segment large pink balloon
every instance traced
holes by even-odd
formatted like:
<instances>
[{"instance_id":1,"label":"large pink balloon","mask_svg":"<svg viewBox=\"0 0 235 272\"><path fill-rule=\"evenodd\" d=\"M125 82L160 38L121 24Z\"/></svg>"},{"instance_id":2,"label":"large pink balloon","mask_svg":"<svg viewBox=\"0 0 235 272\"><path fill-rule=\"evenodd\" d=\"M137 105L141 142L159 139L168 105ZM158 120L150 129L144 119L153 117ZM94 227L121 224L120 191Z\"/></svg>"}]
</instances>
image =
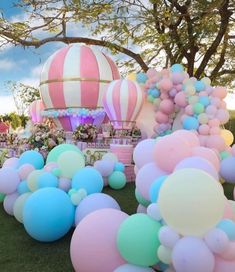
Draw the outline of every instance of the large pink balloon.
<instances>
[{"instance_id":1,"label":"large pink balloon","mask_svg":"<svg viewBox=\"0 0 235 272\"><path fill-rule=\"evenodd\" d=\"M235 270L235 261L227 261L217 256L216 255L215 262L215 267L213 272L234 272Z\"/></svg>"},{"instance_id":2,"label":"large pink balloon","mask_svg":"<svg viewBox=\"0 0 235 272\"><path fill-rule=\"evenodd\" d=\"M200 142L198 136L194 133L190 131L186 130L178 130L173 133L173 135L174 135L178 136L184 139L191 147L195 147L200 146Z\"/></svg>"},{"instance_id":3,"label":"large pink balloon","mask_svg":"<svg viewBox=\"0 0 235 272\"><path fill-rule=\"evenodd\" d=\"M187 157L190 157L192 153L192 149L188 143L188 142L183 139L184 138L171 134L173 135L166 136L159 139L158 140L155 145L154 152L154 158L157 165L164 171L168 172L172 172L174 169L177 163L178 163L182 160Z\"/></svg>"},{"instance_id":4,"label":"large pink balloon","mask_svg":"<svg viewBox=\"0 0 235 272\"><path fill-rule=\"evenodd\" d=\"M208 148L204 147L195 147L194 149L193 147L192 153L194 156L198 156L203 158L207 160L212 163L216 170L219 171L220 167L220 161L216 153L212 150Z\"/></svg>"},{"instance_id":5,"label":"large pink balloon","mask_svg":"<svg viewBox=\"0 0 235 272\"><path fill-rule=\"evenodd\" d=\"M153 161L154 159L153 154L154 146L156 142L156 140L152 139L147 139L138 143L134 150L133 154L133 158L135 163L138 168L139 169L144 166L144 165Z\"/></svg>"},{"instance_id":6,"label":"large pink balloon","mask_svg":"<svg viewBox=\"0 0 235 272\"><path fill-rule=\"evenodd\" d=\"M176 166L174 170L175 171L185 168L194 168L202 170L206 172L216 179L215 180L219 181L219 178L218 173L213 165L207 160L203 158L195 156L193 156L185 159L179 162Z\"/></svg>"},{"instance_id":7,"label":"large pink balloon","mask_svg":"<svg viewBox=\"0 0 235 272\"><path fill-rule=\"evenodd\" d=\"M145 199L150 200L149 191L150 188L152 184L158 177L167 175L167 172L166 172L161 169L153 162L145 165L138 171L136 178L136 187L138 191Z\"/></svg>"},{"instance_id":8,"label":"large pink balloon","mask_svg":"<svg viewBox=\"0 0 235 272\"><path fill-rule=\"evenodd\" d=\"M121 224L128 216L127 214L118 210L112 209L101 209L90 214L85 217L76 228L72 237L70 249L71 258L73 266L76 272L109 272L113 271L118 267L126 262L120 255L116 245L116 239L117 233Z\"/></svg>"}]
</instances>

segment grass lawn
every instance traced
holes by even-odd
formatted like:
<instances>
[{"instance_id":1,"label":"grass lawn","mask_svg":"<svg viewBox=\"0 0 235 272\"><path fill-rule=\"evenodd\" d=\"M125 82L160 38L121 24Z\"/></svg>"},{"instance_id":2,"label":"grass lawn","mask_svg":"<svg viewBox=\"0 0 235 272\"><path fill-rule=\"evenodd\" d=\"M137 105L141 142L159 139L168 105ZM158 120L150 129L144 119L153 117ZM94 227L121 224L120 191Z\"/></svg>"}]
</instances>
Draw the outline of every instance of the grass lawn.
<instances>
[{"instance_id":1,"label":"grass lawn","mask_svg":"<svg viewBox=\"0 0 235 272\"><path fill-rule=\"evenodd\" d=\"M34 240L27 235L22 224L18 223L15 218L6 214L1 203L0 206L0 272L13 272L20 271L25 272L34 271L47 272L51 271L62 272L68 272L73 270L70 260L69 250L72 231L63 238L53 243L40 243ZM128 214L132 214L136 212L137 204L134 194L134 184L128 184L122 191L115 191L107 188L103 191L109 194L115 198L121 206L123 211L127 212ZM234 186L225 183L224 187L225 193L228 198L232 199L232 191Z\"/></svg>"}]
</instances>

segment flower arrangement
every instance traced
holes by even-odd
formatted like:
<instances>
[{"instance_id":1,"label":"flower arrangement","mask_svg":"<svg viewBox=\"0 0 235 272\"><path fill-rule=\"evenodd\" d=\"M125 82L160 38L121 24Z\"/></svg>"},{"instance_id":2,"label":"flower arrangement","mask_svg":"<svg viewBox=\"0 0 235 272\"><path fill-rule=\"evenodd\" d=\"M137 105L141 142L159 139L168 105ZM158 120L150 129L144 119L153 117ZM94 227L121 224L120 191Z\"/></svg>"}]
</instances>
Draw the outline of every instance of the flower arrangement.
<instances>
[{"instance_id":1,"label":"flower arrangement","mask_svg":"<svg viewBox=\"0 0 235 272\"><path fill-rule=\"evenodd\" d=\"M0 142L2 142L6 143L7 141L7 133L0 133Z\"/></svg>"},{"instance_id":2,"label":"flower arrangement","mask_svg":"<svg viewBox=\"0 0 235 272\"><path fill-rule=\"evenodd\" d=\"M92 142L92 141L96 140L98 132L96 126L95 126L91 124L81 124L83 125L79 125L73 133L73 139L76 141Z\"/></svg>"},{"instance_id":3,"label":"flower arrangement","mask_svg":"<svg viewBox=\"0 0 235 272\"><path fill-rule=\"evenodd\" d=\"M51 150L55 146L65 142L65 132L62 130L54 129L50 129L48 125L44 124L37 124L32 127L31 133L32 133L28 140L29 147L34 150L46 152Z\"/></svg>"}]
</instances>

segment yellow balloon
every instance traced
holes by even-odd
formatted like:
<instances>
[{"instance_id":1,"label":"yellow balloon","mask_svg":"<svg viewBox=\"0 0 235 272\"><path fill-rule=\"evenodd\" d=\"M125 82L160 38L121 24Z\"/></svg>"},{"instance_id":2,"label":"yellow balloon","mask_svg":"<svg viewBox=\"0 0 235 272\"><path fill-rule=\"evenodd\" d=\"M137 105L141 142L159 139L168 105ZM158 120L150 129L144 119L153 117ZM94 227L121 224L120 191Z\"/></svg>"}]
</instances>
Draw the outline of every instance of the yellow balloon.
<instances>
[{"instance_id":1,"label":"yellow balloon","mask_svg":"<svg viewBox=\"0 0 235 272\"><path fill-rule=\"evenodd\" d=\"M13 211L15 218L21 223L23 223L23 211L24 205L29 196L33 193L29 192L23 194L18 197L14 204Z\"/></svg>"},{"instance_id":2,"label":"yellow balloon","mask_svg":"<svg viewBox=\"0 0 235 272\"><path fill-rule=\"evenodd\" d=\"M227 130L228 129L224 129L220 131L222 132L220 133L225 142L226 145L229 146L233 143L234 139L234 137L231 131Z\"/></svg>"},{"instance_id":3,"label":"yellow balloon","mask_svg":"<svg viewBox=\"0 0 235 272\"><path fill-rule=\"evenodd\" d=\"M38 185L37 180L39 176L45 172L46 171L40 170L35 170L31 172L28 176L26 181L27 185L31 192L33 192L37 190L38 190Z\"/></svg>"},{"instance_id":4,"label":"yellow balloon","mask_svg":"<svg viewBox=\"0 0 235 272\"><path fill-rule=\"evenodd\" d=\"M165 181L162 186L159 195L159 203L160 212L165 222L171 227L179 233L183 235L190 235L202 237L205 233L215 226L221 219L223 215L225 206L225 199L222 185L211 176L204 171L193 168L188 168L179 170L170 175Z\"/></svg>"},{"instance_id":5,"label":"yellow balloon","mask_svg":"<svg viewBox=\"0 0 235 272\"><path fill-rule=\"evenodd\" d=\"M162 245L160 245L157 252L158 257L160 261L166 264L171 264L172 262L172 251L171 249L166 247Z\"/></svg>"},{"instance_id":6,"label":"yellow balloon","mask_svg":"<svg viewBox=\"0 0 235 272\"><path fill-rule=\"evenodd\" d=\"M127 75L127 79L136 81L136 74L135 73L131 73Z\"/></svg>"}]
</instances>

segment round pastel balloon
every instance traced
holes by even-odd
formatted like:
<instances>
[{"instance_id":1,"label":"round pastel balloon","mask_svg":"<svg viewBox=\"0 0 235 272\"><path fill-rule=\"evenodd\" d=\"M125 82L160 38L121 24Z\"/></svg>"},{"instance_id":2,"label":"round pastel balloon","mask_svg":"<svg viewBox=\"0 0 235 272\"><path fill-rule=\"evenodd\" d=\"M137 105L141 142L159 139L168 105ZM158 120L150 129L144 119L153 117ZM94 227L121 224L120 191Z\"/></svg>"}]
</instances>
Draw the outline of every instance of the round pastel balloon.
<instances>
[{"instance_id":1,"label":"round pastel balloon","mask_svg":"<svg viewBox=\"0 0 235 272\"><path fill-rule=\"evenodd\" d=\"M38 177L45 172L43 171L45 170L35 170L31 172L28 176L26 182L27 182L27 186L30 190L32 192L36 191L37 189L38 191Z\"/></svg>"},{"instance_id":2,"label":"round pastel balloon","mask_svg":"<svg viewBox=\"0 0 235 272\"><path fill-rule=\"evenodd\" d=\"M189 116L188 115L185 119L184 117L183 124L183 128L187 130L197 130L199 126L199 122L197 118Z\"/></svg>"},{"instance_id":3,"label":"round pastel balloon","mask_svg":"<svg viewBox=\"0 0 235 272\"><path fill-rule=\"evenodd\" d=\"M42 169L44 165L44 159L42 155L38 152L34 150L29 150L22 153L19 158L19 166L21 166L25 164L31 164L36 169Z\"/></svg>"},{"instance_id":4,"label":"round pastel balloon","mask_svg":"<svg viewBox=\"0 0 235 272\"><path fill-rule=\"evenodd\" d=\"M206 172L211 175L214 179L219 181L219 178L218 173L214 167L210 162L203 158L194 156L192 157L190 157L183 160L177 164L174 170L175 171L186 168L192 168L199 169Z\"/></svg>"},{"instance_id":5,"label":"round pastel balloon","mask_svg":"<svg viewBox=\"0 0 235 272\"><path fill-rule=\"evenodd\" d=\"M86 216L77 226L73 234L71 242L70 249L71 260L75 271L85 271L108 272L113 271L121 265L126 263L120 254L117 247L116 240L117 234L121 224L128 216L127 214L121 211L114 209L100 209Z\"/></svg>"},{"instance_id":6,"label":"round pastel balloon","mask_svg":"<svg viewBox=\"0 0 235 272\"><path fill-rule=\"evenodd\" d=\"M170 227L168 226L162 226L159 232L159 240L162 245L169 248L173 249L176 244L179 240L180 239L180 235Z\"/></svg>"},{"instance_id":7,"label":"round pastel balloon","mask_svg":"<svg viewBox=\"0 0 235 272\"><path fill-rule=\"evenodd\" d=\"M122 163L120 162L116 162L118 163L115 163L114 167L114 171L118 171L123 172L125 171L125 165Z\"/></svg>"},{"instance_id":8,"label":"round pastel balloon","mask_svg":"<svg viewBox=\"0 0 235 272\"><path fill-rule=\"evenodd\" d=\"M0 193L0 203L2 203L4 201L5 195L6 194Z\"/></svg>"},{"instance_id":9,"label":"round pastel balloon","mask_svg":"<svg viewBox=\"0 0 235 272\"><path fill-rule=\"evenodd\" d=\"M147 208L144 206L140 204L139 204L137 208L136 213L141 213L146 214L147 212Z\"/></svg>"},{"instance_id":10,"label":"round pastel balloon","mask_svg":"<svg viewBox=\"0 0 235 272\"><path fill-rule=\"evenodd\" d=\"M115 199L108 195L103 193L96 193L89 195L86 197L81 201L76 209L75 216L75 225L77 226L81 221L84 218L89 214L97 210L106 208L110 208L114 209L121 210L119 205Z\"/></svg>"},{"instance_id":11,"label":"round pastel balloon","mask_svg":"<svg viewBox=\"0 0 235 272\"><path fill-rule=\"evenodd\" d=\"M47 187L57 187L58 185L58 181L57 177L53 175L53 174L49 172L44 172L46 173L42 173L37 179L38 189L39 187L39 189Z\"/></svg>"},{"instance_id":12,"label":"round pastel balloon","mask_svg":"<svg viewBox=\"0 0 235 272\"><path fill-rule=\"evenodd\" d=\"M222 230L218 228L215 228L211 230L205 235L204 239L207 245L212 252L218 254L223 252L228 247L229 241L227 234Z\"/></svg>"},{"instance_id":13,"label":"round pastel balloon","mask_svg":"<svg viewBox=\"0 0 235 272\"><path fill-rule=\"evenodd\" d=\"M52 149L49 153L46 160L46 164L48 164L50 162L57 162L58 159L60 155L64 152L69 151L73 151L79 153L77 154L82 154L81 150L76 146L71 144L60 144Z\"/></svg>"},{"instance_id":14,"label":"round pastel balloon","mask_svg":"<svg viewBox=\"0 0 235 272\"><path fill-rule=\"evenodd\" d=\"M154 158L153 155L154 146L156 142L156 140L152 139L147 139L138 143L134 150L133 155L133 159L135 163L138 168L139 169L145 165L146 164L152 162Z\"/></svg>"},{"instance_id":15,"label":"round pastel balloon","mask_svg":"<svg viewBox=\"0 0 235 272\"><path fill-rule=\"evenodd\" d=\"M210 135L207 140L206 145L209 148L213 149L213 148L219 151L219 152L224 151L226 146L225 143L224 139L219 135Z\"/></svg>"},{"instance_id":16,"label":"round pastel balloon","mask_svg":"<svg viewBox=\"0 0 235 272\"><path fill-rule=\"evenodd\" d=\"M14 214L13 209L14 208L14 204L16 200L19 196L19 194L17 193L11 193L13 194L9 194L5 196L3 203L4 210L10 215L13 215Z\"/></svg>"},{"instance_id":17,"label":"round pastel balloon","mask_svg":"<svg viewBox=\"0 0 235 272\"><path fill-rule=\"evenodd\" d=\"M17 187L20 182L20 179L19 174L18 174L16 169L8 167L6 167L0 169L0 193L6 194L10 194L16 191Z\"/></svg>"},{"instance_id":18,"label":"round pastel balloon","mask_svg":"<svg viewBox=\"0 0 235 272\"><path fill-rule=\"evenodd\" d=\"M131 216L126 219L121 225L118 232L117 239L117 245L120 253L125 260L133 264L143 266L152 266L158 262L157 253L156 255L157 250L160 245L157 235L161 226L158 222L152 219L147 215L139 213Z\"/></svg>"},{"instance_id":19,"label":"round pastel balloon","mask_svg":"<svg viewBox=\"0 0 235 272\"><path fill-rule=\"evenodd\" d=\"M159 168L156 164L152 162L145 165L138 171L136 178L136 187L138 191L144 199L149 200L150 200L149 191L152 184L158 177L167 175L167 173Z\"/></svg>"},{"instance_id":20,"label":"round pastel balloon","mask_svg":"<svg viewBox=\"0 0 235 272\"><path fill-rule=\"evenodd\" d=\"M196 147L192 149L193 156L198 156L203 158L207 160L211 163L212 163L216 170L219 171L220 167L220 161L216 153L212 150L208 148L201 146L197 147Z\"/></svg>"},{"instance_id":21,"label":"round pastel balloon","mask_svg":"<svg viewBox=\"0 0 235 272\"><path fill-rule=\"evenodd\" d=\"M103 154L102 160L106 160L111 161L115 163L118 162L118 158L117 157L114 153L109 152L107 153L104 155Z\"/></svg>"},{"instance_id":22,"label":"round pastel balloon","mask_svg":"<svg viewBox=\"0 0 235 272\"><path fill-rule=\"evenodd\" d=\"M52 169L58 168L58 166L57 162L55 162L51 161L53 162L49 162L44 166L44 170L48 172L52 172L54 170Z\"/></svg>"},{"instance_id":23,"label":"round pastel balloon","mask_svg":"<svg viewBox=\"0 0 235 272\"><path fill-rule=\"evenodd\" d=\"M17 169L19 166L19 158L13 157L12 158L8 158L10 159L5 160L2 166L2 168L9 167Z\"/></svg>"},{"instance_id":24,"label":"round pastel balloon","mask_svg":"<svg viewBox=\"0 0 235 272\"><path fill-rule=\"evenodd\" d=\"M224 129L220 131L220 134L225 141L225 144L229 146L232 145L233 141L234 141L234 137L232 132L226 129Z\"/></svg>"},{"instance_id":25,"label":"round pastel balloon","mask_svg":"<svg viewBox=\"0 0 235 272\"><path fill-rule=\"evenodd\" d=\"M226 182L230 183L235 184L235 173L234 168L235 162L235 158L234 156L232 157L228 157L222 160L220 166L220 172L219 172L221 176Z\"/></svg>"},{"instance_id":26,"label":"round pastel balloon","mask_svg":"<svg viewBox=\"0 0 235 272\"><path fill-rule=\"evenodd\" d=\"M153 203L157 202L160 190L162 185L167 177L168 176L161 176L157 178L151 185L149 192L149 196L152 203Z\"/></svg>"},{"instance_id":27,"label":"round pastel balloon","mask_svg":"<svg viewBox=\"0 0 235 272\"><path fill-rule=\"evenodd\" d=\"M229 241L228 245L223 252L222 252L218 255L223 258L225 260L231 261L235 261L235 241Z\"/></svg>"},{"instance_id":28,"label":"round pastel balloon","mask_svg":"<svg viewBox=\"0 0 235 272\"><path fill-rule=\"evenodd\" d=\"M215 259L215 267L213 272L234 272L235 270L235 261L233 260L234 261L229 261L222 258L218 256L216 256Z\"/></svg>"},{"instance_id":29,"label":"round pastel balloon","mask_svg":"<svg viewBox=\"0 0 235 272\"><path fill-rule=\"evenodd\" d=\"M147 208L147 214L153 219L157 221L159 221L163 218L162 217L160 213L159 206L155 203L150 204Z\"/></svg>"},{"instance_id":30,"label":"round pastel balloon","mask_svg":"<svg viewBox=\"0 0 235 272\"><path fill-rule=\"evenodd\" d=\"M23 211L24 205L29 196L33 193L29 192L27 193L25 193L19 196L16 200L13 207L13 213L16 219L21 223L23 223Z\"/></svg>"},{"instance_id":31,"label":"round pastel balloon","mask_svg":"<svg viewBox=\"0 0 235 272\"><path fill-rule=\"evenodd\" d=\"M187 141L186 141L180 137L172 134L173 135L166 136L159 139L156 143L154 149L154 159L158 167L164 171L168 172L168 173L173 171L175 167L181 160L186 158L187 157L191 156L192 153L191 148Z\"/></svg>"},{"instance_id":32,"label":"round pastel balloon","mask_svg":"<svg viewBox=\"0 0 235 272\"><path fill-rule=\"evenodd\" d=\"M151 205L151 202L143 197L138 191L139 190L135 189L135 194L136 200L137 200L139 204L144 205L142 206L147 207L150 203Z\"/></svg>"},{"instance_id":33,"label":"round pastel balloon","mask_svg":"<svg viewBox=\"0 0 235 272\"><path fill-rule=\"evenodd\" d=\"M196 237L184 237L179 240L173 249L172 253L172 257L173 265L176 270L180 272L186 271L195 272L214 272L215 261L214 257L212 253L207 246L203 240Z\"/></svg>"},{"instance_id":34,"label":"round pastel balloon","mask_svg":"<svg viewBox=\"0 0 235 272\"><path fill-rule=\"evenodd\" d=\"M17 191L20 195L25 193L30 192L30 189L28 188L27 181L24 180L20 182L17 187Z\"/></svg>"},{"instance_id":35,"label":"round pastel balloon","mask_svg":"<svg viewBox=\"0 0 235 272\"><path fill-rule=\"evenodd\" d=\"M69 196L63 191L57 188L48 187L39 190L31 194L27 200L24 205L23 214L23 221L26 232L33 238L39 241L44 242L51 242L61 238L69 231L73 224L75 211L72 203Z\"/></svg>"},{"instance_id":36,"label":"round pastel balloon","mask_svg":"<svg viewBox=\"0 0 235 272\"><path fill-rule=\"evenodd\" d=\"M85 167L85 159L83 154L75 151L65 151L59 156L57 161L59 169L61 170L61 176L64 177L68 178L72 178L77 171Z\"/></svg>"},{"instance_id":37,"label":"round pastel balloon","mask_svg":"<svg viewBox=\"0 0 235 272\"><path fill-rule=\"evenodd\" d=\"M98 193L102 191L104 184L103 179L101 175L95 168L91 167L86 167L77 171L75 175L73 176L72 181L72 188L77 190L81 189L85 189L86 190L88 195L94 193Z\"/></svg>"},{"instance_id":38,"label":"round pastel balloon","mask_svg":"<svg viewBox=\"0 0 235 272\"><path fill-rule=\"evenodd\" d=\"M225 206L225 200L223 190L223 188L220 183L215 180L212 176L201 170L190 168L185 168L175 172L168 177L163 184L159 194L159 205L161 214L166 223L182 235L188 235L201 236L203 235L217 224L221 219L223 215Z\"/></svg>"},{"instance_id":39,"label":"round pastel balloon","mask_svg":"<svg viewBox=\"0 0 235 272\"><path fill-rule=\"evenodd\" d=\"M160 245L158 249L157 253L159 260L165 264L171 264L172 260L171 258L172 252L172 250L171 249L166 247L162 245Z\"/></svg>"},{"instance_id":40,"label":"round pastel balloon","mask_svg":"<svg viewBox=\"0 0 235 272\"><path fill-rule=\"evenodd\" d=\"M154 269L148 267L138 266L131 264L125 264L123 265L122 265L115 269L113 272L153 272L156 270L152 270Z\"/></svg>"},{"instance_id":41,"label":"round pastel balloon","mask_svg":"<svg viewBox=\"0 0 235 272\"><path fill-rule=\"evenodd\" d=\"M127 182L126 176L123 172L119 171L114 171L108 178L108 182L109 186L113 189L117 189L116 190L124 188Z\"/></svg>"},{"instance_id":42,"label":"round pastel balloon","mask_svg":"<svg viewBox=\"0 0 235 272\"><path fill-rule=\"evenodd\" d=\"M70 179L61 177L62 178L59 178L58 188L59 188L64 191L67 192L71 189L71 181Z\"/></svg>"},{"instance_id":43,"label":"round pastel balloon","mask_svg":"<svg viewBox=\"0 0 235 272\"><path fill-rule=\"evenodd\" d=\"M100 172L100 173L103 177L107 177L113 173L115 164L114 161L110 160L99 160L94 163L94 168Z\"/></svg>"},{"instance_id":44,"label":"round pastel balloon","mask_svg":"<svg viewBox=\"0 0 235 272\"><path fill-rule=\"evenodd\" d=\"M19 167L18 172L19 176L21 180L26 180L28 176L31 172L35 170L34 166L31 164L30 164L26 163L28 164L23 164L23 165Z\"/></svg>"},{"instance_id":45,"label":"round pastel balloon","mask_svg":"<svg viewBox=\"0 0 235 272\"><path fill-rule=\"evenodd\" d=\"M200 146L200 142L197 135L194 133L190 131L184 130L177 130L171 135L174 136L172 135L178 136L182 138L192 147L196 147Z\"/></svg>"},{"instance_id":46,"label":"round pastel balloon","mask_svg":"<svg viewBox=\"0 0 235 272\"><path fill-rule=\"evenodd\" d=\"M218 228L225 232L229 239L230 240L235 241L235 222L233 220L227 219L223 219L217 224L216 228Z\"/></svg>"}]
</instances>

